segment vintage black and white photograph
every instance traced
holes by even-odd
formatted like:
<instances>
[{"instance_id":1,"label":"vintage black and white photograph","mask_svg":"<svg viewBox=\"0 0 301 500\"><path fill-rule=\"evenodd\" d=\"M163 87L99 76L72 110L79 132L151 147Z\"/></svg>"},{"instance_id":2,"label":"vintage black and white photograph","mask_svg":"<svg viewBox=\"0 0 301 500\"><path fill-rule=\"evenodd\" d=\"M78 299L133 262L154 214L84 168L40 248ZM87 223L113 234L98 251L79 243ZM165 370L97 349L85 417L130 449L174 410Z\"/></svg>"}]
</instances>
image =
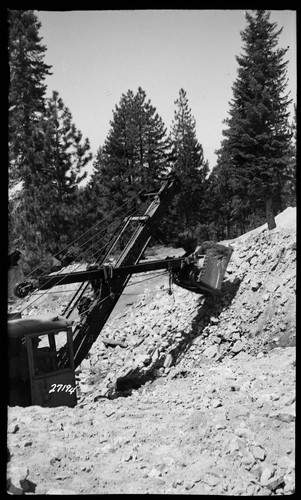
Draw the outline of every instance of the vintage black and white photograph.
<instances>
[{"instance_id":1,"label":"vintage black and white photograph","mask_svg":"<svg viewBox=\"0 0 301 500\"><path fill-rule=\"evenodd\" d=\"M277 496L295 494L296 296L296 173L297 113L296 10L180 9L19 10L6 9L8 81L8 255L7 286L7 449L5 494L13 495L124 495Z\"/></svg>"}]
</instances>

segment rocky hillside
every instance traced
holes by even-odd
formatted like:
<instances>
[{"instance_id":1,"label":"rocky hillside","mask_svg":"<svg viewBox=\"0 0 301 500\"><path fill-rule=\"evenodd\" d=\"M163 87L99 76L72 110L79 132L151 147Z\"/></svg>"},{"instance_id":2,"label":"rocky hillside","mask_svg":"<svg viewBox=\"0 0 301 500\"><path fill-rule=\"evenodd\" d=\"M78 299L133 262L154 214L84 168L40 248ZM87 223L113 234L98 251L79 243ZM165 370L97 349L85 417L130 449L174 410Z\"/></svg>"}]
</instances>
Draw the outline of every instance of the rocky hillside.
<instances>
[{"instance_id":1,"label":"rocky hillside","mask_svg":"<svg viewBox=\"0 0 301 500\"><path fill-rule=\"evenodd\" d=\"M110 321L77 372L79 404L74 409L62 407L53 409L36 407L8 409L8 489L11 494L67 494L142 493L251 495L292 494L295 482L295 406L296 224L295 209L289 208L276 217L277 228L270 232L263 226L226 244L232 244L234 250L223 284L223 295L219 298L207 299L174 286L171 296L168 292L168 279L156 289L151 289L134 305Z\"/></svg>"},{"instance_id":2,"label":"rocky hillside","mask_svg":"<svg viewBox=\"0 0 301 500\"><path fill-rule=\"evenodd\" d=\"M96 343L88 360L83 363L84 379L86 380L86 368L91 376L88 381L98 380L104 372L108 372L106 379L101 383L96 384L97 392L102 395L110 395L108 388L115 389L117 380L125 376L129 386L133 382L135 386L153 376L164 375L181 364L187 367L198 365L203 358L221 361L226 357L239 356L243 359L245 352L254 356L265 354L274 347L294 346L296 333L295 316L296 254L295 209L288 209L277 217L277 228L270 232L263 226L229 243L234 249L223 285L221 298L208 299L174 286L171 296L167 290L168 278L155 294L152 289L133 307L109 323L101 335L102 340ZM82 393L89 389L81 387Z\"/></svg>"}]
</instances>

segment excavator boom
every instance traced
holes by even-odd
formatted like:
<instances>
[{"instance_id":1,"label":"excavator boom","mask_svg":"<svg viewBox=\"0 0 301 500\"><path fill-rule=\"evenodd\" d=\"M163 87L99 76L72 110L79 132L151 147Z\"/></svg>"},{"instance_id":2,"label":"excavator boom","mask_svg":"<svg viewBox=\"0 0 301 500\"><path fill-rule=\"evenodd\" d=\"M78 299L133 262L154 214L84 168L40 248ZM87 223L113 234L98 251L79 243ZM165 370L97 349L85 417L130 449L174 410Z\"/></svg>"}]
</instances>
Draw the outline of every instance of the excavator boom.
<instances>
[{"instance_id":1,"label":"excavator boom","mask_svg":"<svg viewBox=\"0 0 301 500\"><path fill-rule=\"evenodd\" d=\"M90 305L88 311L83 315L83 319L75 328L73 335L74 365L77 367L87 355L92 345L96 340L119 299L133 272L129 272L125 273L119 273L115 277L108 275L102 279L99 293ZM153 200L143 216L134 218L138 225L132 236L114 266L117 273L119 268L137 265L143 254L160 219L165 212L171 201L180 188L178 179L173 178L166 179L157 193L152 193ZM66 355L66 351L62 350L61 361L62 364L69 362ZM132 220L129 217L125 222L125 226Z\"/></svg>"},{"instance_id":2,"label":"excavator boom","mask_svg":"<svg viewBox=\"0 0 301 500\"><path fill-rule=\"evenodd\" d=\"M198 249L190 248L183 257L161 260L140 262L148 244L162 216L181 187L176 177L168 177L163 183L158 192L144 194L144 197L151 196L151 202L143 215L125 218L121 230L116 231L105 252L96 262L85 271L53 274L29 281L18 283L15 288L15 295L22 298L35 289L46 290L58 285L80 283L79 287L64 311L63 316L52 317L47 319L35 318L35 324L38 331L23 332L25 325L32 327L31 319L15 319L8 322L12 345L12 371L16 371L19 366L19 340L25 336L30 371L31 397L32 404L40 403L55 406L66 400L69 405L77 404L73 389L69 391L69 387L74 386L74 370L87 357L92 345L98 337L133 274L163 269L168 270L174 283L186 289L203 295L210 294L219 295L226 268L231 256L233 248L206 241ZM137 225L124 249L113 266L107 263L121 236L125 234L133 221ZM71 323L76 306L81 320L72 327L66 324L67 343L60 342L61 329L60 318ZM48 335L50 351L35 351L33 342L40 332L43 340ZM53 370L44 375L36 375L34 370L39 368L37 360L44 354L44 369L47 361L53 363ZM54 389L44 389L51 381L53 387L60 386L69 394L64 398L58 397ZM12 373L13 384L19 379L16 373ZM87 290L93 291L92 297L83 295ZM59 339L56 345L55 336ZM14 336L18 337L15 343Z\"/></svg>"}]
</instances>

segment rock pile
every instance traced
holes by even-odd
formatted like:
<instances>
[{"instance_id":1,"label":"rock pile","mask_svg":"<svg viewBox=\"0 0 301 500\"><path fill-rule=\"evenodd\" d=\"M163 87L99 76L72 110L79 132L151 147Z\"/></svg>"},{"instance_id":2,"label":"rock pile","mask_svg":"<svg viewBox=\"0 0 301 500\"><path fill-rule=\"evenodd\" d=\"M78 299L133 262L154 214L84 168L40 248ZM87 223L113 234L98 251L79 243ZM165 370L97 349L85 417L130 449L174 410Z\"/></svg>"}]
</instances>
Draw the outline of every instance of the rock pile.
<instances>
[{"instance_id":1,"label":"rock pile","mask_svg":"<svg viewBox=\"0 0 301 500\"><path fill-rule=\"evenodd\" d=\"M127 493L225 495L286 495L294 492L295 444L295 347L276 347L258 359L250 356L243 363L237 355L217 363L210 360L201 366L169 372L166 377L157 378L153 383L147 382L128 397L83 402L75 407L43 408L36 406L25 408L15 407L9 409L8 446L11 454L7 472L9 493L16 494L118 494Z\"/></svg>"},{"instance_id":2,"label":"rock pile","mask_svg":"<svg viewBox=\"0 0 301 500\"><path fill-rule=\"evenodd\" d=\"M122 316L117 316L107 324L100 337L93 347L88 358L82 364L79 376L81 392L94 398L105 396L111 397L116 393L137 387L151 378L165 376L179 365L192 366L209 360L220 361L227 357L250 355L260 356L277 346L295 346L295 332L296 240L294 210L289 209L280 215L275 230L269 231L263 226L230 242L234 250L224 280L221 297L204 297L175 286L170 296L163 285L154 293L147 294Z\"/></svg>"},{"instance_id":3,"label":"rock pile","mask_svg":"<svg viewBox=\"0 0 301 500\"><path fill-rule=\"evenodd\" d=\"M212 300L174 286L172 296L163 286L145 295L130 309L110 321L77 371L79 396L79 404L74 408L13 407L8 410L8 439L7 490L9 494L139 494L250 495L291 495L295 489L295 312L296 238L294 210L289 209L276 218L277 228L269 232L263 227L230 242L234 249L224 282L222 296Z\"/></svg>"}]
</instances>

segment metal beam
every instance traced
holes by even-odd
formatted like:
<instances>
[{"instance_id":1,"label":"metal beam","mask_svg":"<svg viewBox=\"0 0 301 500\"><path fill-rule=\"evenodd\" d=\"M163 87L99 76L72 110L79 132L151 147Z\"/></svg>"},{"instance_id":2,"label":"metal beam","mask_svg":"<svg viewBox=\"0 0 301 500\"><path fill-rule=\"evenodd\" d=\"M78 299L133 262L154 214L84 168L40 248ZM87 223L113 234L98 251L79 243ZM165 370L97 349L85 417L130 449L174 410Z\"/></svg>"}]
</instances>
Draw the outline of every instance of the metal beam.
<instances>
[{"instance_id":1,"label":"metal beam","mask_svg":"<svg viewBox=\"0 0 301 500\"><path fill-rule=\"evenodd\" d=\"M55 286L76 283L87 282L101 279L105 279L108 273L111 273L111 279L127 276L132 274L141 273L157 270L164 269L176 270L180 269L184 261L187 261L187 257L183 258L166 259L162 260L157 260L135 264L136 265L121 266L119 267L103 266L98 269L89 270L62 274L45 276L38 279L38 289L43 290L49 289Z\"/></svg>"}]
</instances>

